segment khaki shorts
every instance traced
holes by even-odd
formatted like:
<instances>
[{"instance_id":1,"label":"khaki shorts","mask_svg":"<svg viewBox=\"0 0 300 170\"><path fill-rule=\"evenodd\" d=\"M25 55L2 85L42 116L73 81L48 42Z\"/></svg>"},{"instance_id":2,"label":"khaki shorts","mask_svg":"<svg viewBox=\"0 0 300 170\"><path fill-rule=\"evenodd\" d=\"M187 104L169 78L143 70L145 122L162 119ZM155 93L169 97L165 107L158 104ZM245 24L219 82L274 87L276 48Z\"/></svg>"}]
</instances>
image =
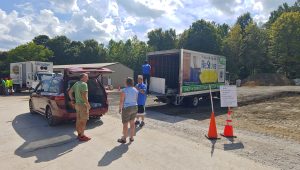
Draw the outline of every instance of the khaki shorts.
<instances>
[{"instance_id":1,"label":"khaki shorts","mask_svg":"<svg viewBox=\"0 0 300 170\"><path fill-rule=\"evenodd\" d=\"M126 123L130 121L135 119L138 109L137 106L129 106L131 107L123 108L122 113L122 123Z\"/></svg>"},{"instance_id":2,"label":"khaki shorts","mask_svg":"<svg viewBox=\"0 0 300 170\"><path fill-rule=\"evenodd\" d=\"M89 120L89 111L90 107L89 109L85 104L75 104L75 108L77 115L77 119L82 120Z\"/></svg>"}]
</instances>

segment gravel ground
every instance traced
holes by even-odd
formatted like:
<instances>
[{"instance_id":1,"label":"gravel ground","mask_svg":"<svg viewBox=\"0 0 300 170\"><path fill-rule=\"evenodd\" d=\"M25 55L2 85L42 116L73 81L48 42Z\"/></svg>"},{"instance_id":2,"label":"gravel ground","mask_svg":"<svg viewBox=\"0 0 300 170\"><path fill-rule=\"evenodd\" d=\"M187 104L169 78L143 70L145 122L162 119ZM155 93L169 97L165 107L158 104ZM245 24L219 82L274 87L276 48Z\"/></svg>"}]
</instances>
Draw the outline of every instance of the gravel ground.
<instances>
[{"instance_id":1,"label":"gravel ground","mask_svg":"<svg viewBox=\"0 0 300 170\"><path fill-rule=\"evenodd\" d=\"M209 119L211 110L209 101L201 101L199 108L192 108L169 106L162 104L153 102L155 97L148 96L146 128L158 129L166 133L183 137L211 147L213 155L214 149L220 149L228 151L249 159L277 168L284 169L300 169L300 129L299 125L300 121L300 87L294 86L279 86L277 87L246 87L238 88L238 99L240 107L234 109L233 120L234 132L239 138L231 139L222 138L216 141L209 141L204 136L207 132L209 123ZM215 110L218 132L222 132L226 117L227 109L220 108L219 100L215 98ZM109 99L110 101L110 109L108 114L113 116L120 117L117 113L118 107L118 93L110 93Z\"/></svg>"}]
</instances>

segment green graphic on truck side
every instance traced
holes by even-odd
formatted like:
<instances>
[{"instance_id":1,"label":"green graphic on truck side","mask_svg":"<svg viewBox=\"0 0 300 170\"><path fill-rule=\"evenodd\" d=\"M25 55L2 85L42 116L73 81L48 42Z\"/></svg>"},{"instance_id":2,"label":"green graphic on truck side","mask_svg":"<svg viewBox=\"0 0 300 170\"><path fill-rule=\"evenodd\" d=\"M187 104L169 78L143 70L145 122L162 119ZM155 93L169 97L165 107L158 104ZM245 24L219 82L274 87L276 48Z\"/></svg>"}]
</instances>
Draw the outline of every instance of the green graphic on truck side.
<instances>
[{"instance_id":1,"label":"green graphic on truck side","mask_svg":"<svg viewBox=\"0 0 300 170\"><path fill-rule=\"evenodd\" d=\"M209 85L211 86L211 89L220 89L218 88L222 85L224 85L224 83L216 83L212 84L209 84L193 85L188 85L182 86L182 93L190 92L201 91L205 90L209 90Z\"/></svg>"}]
</instances>

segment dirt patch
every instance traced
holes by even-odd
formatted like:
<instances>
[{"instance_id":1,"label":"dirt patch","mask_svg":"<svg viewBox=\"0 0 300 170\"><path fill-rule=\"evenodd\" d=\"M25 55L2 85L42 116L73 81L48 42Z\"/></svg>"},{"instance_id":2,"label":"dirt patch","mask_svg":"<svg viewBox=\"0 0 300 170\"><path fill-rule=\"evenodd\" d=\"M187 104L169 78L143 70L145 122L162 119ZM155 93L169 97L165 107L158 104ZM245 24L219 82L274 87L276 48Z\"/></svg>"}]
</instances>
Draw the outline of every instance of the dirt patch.
<instances>
[{"instance_id":1,"label":"dirt patch","mask_svg":"<svg viewBox=\"0 0 300 170\"><path fill-rule=\"evenodd\" d=\"M295 140L300 142L300 93L285 92L281 92L276 95L266 96L263 98L257 98L251 101L243 102L242 106L233 109L234 114L232 115L233 123L234 128L263 134L281 138L291 140ZM173 106L163 105L149 106L148 109L170 115L191 119L202 121L209 123L209 120L211 112L210 101L201 101L200 107L194 108L188 108L181 106ZM216 121L219 126L224 126L225 122L227 118L227 109L219 107L220 105L219 100L215 99L214 103L215 107L215 114L217 118Z\"/></svg>"},{"instance_id":2,"label":"dirt patch","mask_svg":"<svg viewBox=\"0 0 300 170\"><path fill-rule=\"evenodd\" d=\"M238 129L243 129L249 131L261 133L286 139L291 139L300 142L300 95L296 96L293 96L278 98L260 103L240 107L234 109L234 113L232 117L234 127ZM219 119L218 124L222 125L225 123L220 121L226 119L226 115L222 115L223 118Z\"/></svg>"}]
</instances>

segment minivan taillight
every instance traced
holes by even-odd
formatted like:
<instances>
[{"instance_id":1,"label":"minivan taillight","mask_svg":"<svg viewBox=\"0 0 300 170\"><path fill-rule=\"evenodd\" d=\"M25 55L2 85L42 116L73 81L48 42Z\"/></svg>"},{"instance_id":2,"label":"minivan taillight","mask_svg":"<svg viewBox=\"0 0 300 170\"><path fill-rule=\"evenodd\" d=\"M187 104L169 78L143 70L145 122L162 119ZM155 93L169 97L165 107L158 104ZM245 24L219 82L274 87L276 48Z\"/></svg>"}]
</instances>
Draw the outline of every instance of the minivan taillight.
<instances>
[{"instance_id":1,"label":"minivan taillight","mask_svg":"<svg viewBox=\"0 0 300 170\"><path fill-rule=\"evenodd\" d=\"M62 96L51 96L51 100L59 101L64 100L65 100L65 98L62 94Z\"/></svg>"},{"instance_id":2,"label":"minivan taillight","mask_svg":"<svg viewBox=\"0 0 300 170\"><path fill-rule=\"evenodd\" d=\"M58 101L59 100L65 100L65 97L63 96L55 96L54 100Z\"/></svg>"}]
</instances>

